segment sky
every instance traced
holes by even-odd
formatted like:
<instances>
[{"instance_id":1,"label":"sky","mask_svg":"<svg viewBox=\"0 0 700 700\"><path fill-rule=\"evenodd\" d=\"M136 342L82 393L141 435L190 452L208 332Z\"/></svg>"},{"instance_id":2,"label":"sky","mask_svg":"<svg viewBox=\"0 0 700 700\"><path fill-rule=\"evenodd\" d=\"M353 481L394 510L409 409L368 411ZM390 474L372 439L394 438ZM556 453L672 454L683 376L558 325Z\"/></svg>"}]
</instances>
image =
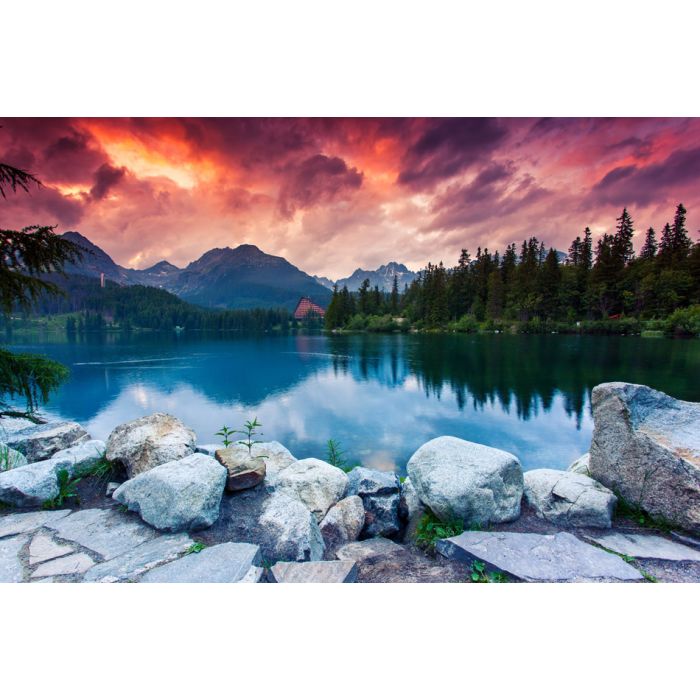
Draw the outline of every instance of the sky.
<instances>
[{"instance_id":1,"label":"sky","mask_svg":"<svg viewBox=\"0 0 700 700\"><path fill-rule=\"evenodd\" d=\"M679 202L686 204L691 238L697 239L700 226L700 119L628 118L351 118L302 119L208 118L0 118L0 161L31 171L44 185L0 199L0 227L17 229L30 224L55 225L57 232L77 230L109 253L120 265L143 269L164 259L182 267L212 248L251 243L271 254L283 256L303 271L335 279L394 260L419 270L429 261L454 265L462 248L498 250L533 235L562 251L589 225L596 236L612 230L623 207L628 207L635 224L637 250L649 225L659 233Z\"/></svg>"}]
</instances>

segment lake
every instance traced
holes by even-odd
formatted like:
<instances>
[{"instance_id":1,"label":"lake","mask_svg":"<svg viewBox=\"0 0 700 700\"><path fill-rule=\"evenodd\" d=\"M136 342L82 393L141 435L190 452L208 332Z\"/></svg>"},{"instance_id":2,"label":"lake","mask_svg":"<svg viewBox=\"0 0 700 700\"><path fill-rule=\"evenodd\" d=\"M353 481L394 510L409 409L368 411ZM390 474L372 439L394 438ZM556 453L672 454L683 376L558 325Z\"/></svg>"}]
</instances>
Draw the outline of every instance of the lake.
<instances>
[{"instance_id":1,"label":"lake","mask_svg":"<svg viewBox=\"0 0 700 700\"><path fill-rule=\"evenodd\" d=\"M117 424L158 410L173 414L195 429L200 443L218 442L214 434L223 424L236 427L257 415L265 438L281 441L298 457L325 457L327 439L339 439L349 463L405 473L406 461L426 440L446 434L504 449L518 456L525 469L540 467L564 468L588 449L591 437L590 391L598 383L617 380L643 383L685 400L700 401L700 341L630 337L471 335L279 335L210 337L193 333L174 334L134 333L52 338L12 344L14 349L43 353L70 366L71 377L45 408L46 414L80 421L94 437L105 439Z\"/></svg>"}]
</instances>

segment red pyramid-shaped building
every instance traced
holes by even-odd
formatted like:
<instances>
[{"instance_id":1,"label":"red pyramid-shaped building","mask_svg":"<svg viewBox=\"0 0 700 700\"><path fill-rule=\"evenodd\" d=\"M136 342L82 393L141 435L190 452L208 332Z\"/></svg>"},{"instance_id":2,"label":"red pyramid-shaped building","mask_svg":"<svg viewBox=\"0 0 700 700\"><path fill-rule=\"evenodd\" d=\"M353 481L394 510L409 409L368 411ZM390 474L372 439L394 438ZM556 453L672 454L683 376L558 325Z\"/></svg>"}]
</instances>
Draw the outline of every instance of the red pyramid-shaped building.
<instances>
[{"instance_id":1,"label":"red pyramid-shaped building","mask_svg":"<svg viewBox=\"0 0 700 700\"><path fill-rule=\"evenodd\" d=\"M324 309L317 305L309 297L301 297L293 314L296 320L301 320L310 314L323 318L325 314Z\"/></svg>"}]
</instances>

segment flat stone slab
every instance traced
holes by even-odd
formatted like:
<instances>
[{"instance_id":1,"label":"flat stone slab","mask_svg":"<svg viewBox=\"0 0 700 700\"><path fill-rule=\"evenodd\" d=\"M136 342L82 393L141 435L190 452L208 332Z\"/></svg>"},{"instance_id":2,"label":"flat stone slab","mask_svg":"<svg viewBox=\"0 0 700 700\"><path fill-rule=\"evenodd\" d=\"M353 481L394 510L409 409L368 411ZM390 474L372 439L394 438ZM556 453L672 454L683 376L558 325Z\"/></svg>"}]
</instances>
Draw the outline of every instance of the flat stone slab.
<instances>
[{"instance_id":1,"label":"flat stone slab","mask_svg":"<svg viewBox=\"0 0 700 700\"><path fill-rule=\"evenodd\" d=\"M244 576L235 583L258 583L262 582L265 571L263 567L252 566Z\"/></svg>"},{"instance_id":2,"label":"flat stone slab","mask_svg":"<svg viewBox=\"0 0 700 700\"><path fill-rule=\"evenodd\" d=\"M261 561L260 547L246 543L225 543L206 548L198 553L192 553L172 562L151 570L141 578L141 582L148 583L230 583L237 582L242 579L248 574L251 567L260 565Z\"/></svg>"},{"instance_id":3,"label":"flat stone slab","mask_svg":"<svg viewBox=\"0 0 700 700\"><path fill-rule=\"evenodd\" d=\"M40 533L35 535L30 544L29 551L29 564L31 566L72 553L75 550L70 546L58 544L46 534Z\"/></svg>"},{"instance_id":4,"label":"flat stone slab","mask_svg":"<svg viewBox=\"0 0 700 700\"><path fill-rule=\"evenodd\" d=\"M672 541L656 535L617 532L598 537L586 537L606 548L627 556L643 559L645 558L675 561L700 561L700 551L680 543Z\"/></svg>"},{"instance_id":5,"label":"flat stone slab","mask_svg":"<svg viewBox=\"0 0 700 700\"><path fill-rule=\"evenodd\" d=\"M623 561L620 557L583 542L569 533L561 532L551 535L543 535L527 533L493 532L479 532L467 531L458 536L437 541L436 550L446 558L469 562L482 561L493 568L523 581L592 581L599 580L632 581L642 579L642 574L635 568Z\"/></svg>"},{"instance_id":6,"label":"flat stone slab","mask_svg":"<svg viewBox=\"0 0 700 700\"><path fill-rule=\"evenodd\" d=\"M157 566L168 563L187 551L195 543L187 534L174 534L161 536L137 546L133 549L115 558L92 567L84 577L83 582L102 582L107 583L129 581L133 580Z\"/></svg>"},{"instance_id":7,"label":"flat stone slab","mask_svg":"<svg viewBox=\"0 0 700 700\"><path fill-rule=\"evenodd\" d=\"M291 562L279 562L270 569L270 581L276 583L354 583L357 579L357 567L356 562L349 560L341 561Z\"/></svg>"},{"instance_id":8,"label":"flat stone slab","mask_svg":"<svg viewBox=\"0 0 700 700\"><path fill-rule=\"evenodd\" d=\"M376 556L388 556L397 552L404 551L404 547L386 538L378 537L349 543L337 550L336 557L339 560L361 561Z\"/></svg>"},{"instance_id":9,"label":"flat stone slab","mask_svg":"<svg viewBox=\"0 0 700 700\"><path fill-rule=\"evenodd\" d=\"M49 525L62 539L74 541L86 548L98 553L105 559L111 559L147 541L155 538L159 533L141 521L137 516L123 513L113 509L91 509L76 511L69 516Z\"/></svg>"},{"instance_id":10,"label":"flat stone slab","mask_svg":"<svg viewBox=\"0 0 700 700\"><path fill-rule=\"evenodd\" d=\"M19 553L28 540L27 535L22 535L0 541L0 583L10 583L21 582L24 577L24 570L19 558Z\"/></svg>"},{"instance_id":11,"label":"flat stone slab","mask_svg":"<svg viewBox=\"0 0 700 700\"><path fill-rule=\"evenodd\" d=\"M71 555L49 561L42 564L31 574L31 578L39 578L64 575L73 575L83 573L94 565L94 560L86 554L82 553L77 553Z\"/></svg>"},{"instance_id":12,"label":"flat stone slab","mask_svg":"<svg viewBox=\"0 0 700 700\"><path fill-rule=\"evenodd\" d=\"M0 517L0 537L18 534L31 531L65 517L71 513L70 509L65 510L49 511L41 511L13 514Z\"/></svg>"}]
</instances>

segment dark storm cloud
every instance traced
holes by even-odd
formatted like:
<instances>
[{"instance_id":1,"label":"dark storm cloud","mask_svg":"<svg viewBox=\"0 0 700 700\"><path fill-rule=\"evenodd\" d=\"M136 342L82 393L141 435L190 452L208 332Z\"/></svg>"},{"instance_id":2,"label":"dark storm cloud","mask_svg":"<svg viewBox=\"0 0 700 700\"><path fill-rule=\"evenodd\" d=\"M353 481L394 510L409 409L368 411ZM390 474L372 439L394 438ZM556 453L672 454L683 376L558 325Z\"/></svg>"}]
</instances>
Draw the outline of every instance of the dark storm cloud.
<instances>
[{"instance_id":1,"label":"dark storm cloud","mask_svg":"<svg viewBox=\"0 0 700 700\"><path fill-rule=\"evenodd\" d=\"M547 191L538 185L530 175L518 176L514 164L509 163L490 163L467 185L448 189L446 193L435 200L432 209L435 216L426 230L450 230L457 229L469 224L485 221L494 217L503 217L517 210L522 209L538 201L547 195Z\"/></svg>"},{"instance_id":2,"label":"dark storm cloud","mask_svg":"<svg viewBox=\"0 0 700 700\"><path fill-rule=\"evenodd\" d=\"M126 168L122 167L118 168L114 167L107 163L103 163L95 173L94 183L90 191L90 195L93 199L98 200L103 199L114 186L122 180L126 173Z\"/></svg>"},{"instance_id":3,"label":"dark storm cloud","mask_svg":"<svg viewBox=\"0 0 700 700\"><path fill-rule=\"evenodd\" d=\"M305 209L322 202L327 203L361 187L364 175L355 168L349 168L343 159L317 154L305 160L293 169L281 190L279 200L280 210L284 216L290 217L299 208Z\"/></svg>"},{"instance_id":4,"label":"dark storm cloud","mask_svg":"<svg viewBox=\"0 0 700 700\"><path fill-rule=\"evenodd\" d=\"M428 127L407 150L402 161L402 167L398 177L398 183L419 190L429 188L440 181L458 174L476 162L488 156L506 136L507 131L496 119L482 118L456 118L431 121Z\"/></svg>"},{"instance_id":5,"label":"dark storm cloud","mask_svg":"<svg viewBox=\"0 0 700 700\"><path fill-rule=\"evenodd\" d=\"M608 172L592 189L591 196L594 202L601 204L605 203L626 206L630 204L646 205L658 199L663 194L673 189L696 181L700 172L700 147L696 148L677 150L670 154L664 161L643 166L633 165L617 167Z\"/></svg>"}]
</instances>

